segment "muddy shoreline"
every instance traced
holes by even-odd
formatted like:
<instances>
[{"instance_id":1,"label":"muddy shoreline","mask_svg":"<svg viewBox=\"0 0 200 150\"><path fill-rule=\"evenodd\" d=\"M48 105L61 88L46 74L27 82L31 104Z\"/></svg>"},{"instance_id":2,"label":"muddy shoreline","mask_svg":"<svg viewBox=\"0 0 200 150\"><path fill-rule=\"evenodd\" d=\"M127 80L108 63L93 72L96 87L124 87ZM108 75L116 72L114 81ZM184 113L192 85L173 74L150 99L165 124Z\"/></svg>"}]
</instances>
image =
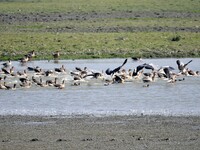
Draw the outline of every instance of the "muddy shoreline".
<instances>
[{"instance_id":1,"label":"muddy shoreline","mask_svg":"<svg viewBox=\"0 0 200 150\"><path fill-rule=\"evenodd\" d=\"M171 116L109 116L105 117L83 116L68 117L62 116L57 117L53 116L41 117L43 116L0 116L0 149L9 150L13 149L17 150L47 149L81 149L85 150L92 149L90 150L101 149L116 149L120 150L129 149L157 149L161 150L170 149L186 149L184 150L197 149L200 147L200 116L183 116L179 117Z\"/></svg>"},{"instance_id":2,"label":"muddy shoreline","mask_svg":"<svg viewBox=\"0 0 200 150\"><path fill-rule=\"evenodd\" d=\"M96 19L115 18L130 18L128 19L135 18L200 18L200 14L198 13L192 13L170 12L135 12L129 11L127 12L118 12L100 13L96 12L86 13L71 13L73 12L65 13L38 13L22 14L18 13L12 14L0 14L0 21L5 23L20 22L49 22L54 21L73 20L87 20Z\"/></svg>"}]
</instances>

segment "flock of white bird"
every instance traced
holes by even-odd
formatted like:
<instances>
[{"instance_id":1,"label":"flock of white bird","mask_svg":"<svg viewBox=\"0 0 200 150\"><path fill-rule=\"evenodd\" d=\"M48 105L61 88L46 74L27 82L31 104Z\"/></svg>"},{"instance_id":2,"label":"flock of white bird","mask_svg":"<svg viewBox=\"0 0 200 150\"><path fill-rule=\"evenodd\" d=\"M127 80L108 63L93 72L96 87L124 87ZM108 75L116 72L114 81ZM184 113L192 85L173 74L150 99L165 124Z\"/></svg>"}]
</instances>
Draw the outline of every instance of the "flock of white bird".
<instances>
[{"instance_id":1,"label":"flock of white bird","mask_svg":"<svg viewBox=\"0 0 200 150\"><path fill-rule=\"evenodd\" d=\"M11 60L1 63L0 78L0 89L9 90L13 90L19 88L30 88L34 86L41 87L53 87L59 89L64 89L69 82L71 86L78 86L85 82L90 82L91 80L94 82L102 83L102 85L107 86L111 84L130 82L137 80L143 82L142 87L149 87L149 82L155 82L157 79L166 80L167 83L175 83L178 81L183 81L185 80L184 76L200 76L199 71L194 71L188 68L188 66L192 61L191 59L188 63L184 63L179 60L176 61L179 72L178 73L172 72L176 68L169 66L163 66L158 69L152 64L143 63L143 64L137 66L136 68L127 70L123 68L129 59L125 59L123 63L117 67L112 69L108 68L107 70L103 71L92 71L86 67L82 68L76 67L71 71L66 71L64 64L59 68L54 68L50 70L46 70L38 66L36 67L28 67L22 72L15 70L15 68L12 64ZM33 60L31 59L36 56L34 51L32 51L19 60L23 64L28 62ZM54 59L58 58L59 52L53 54ZM132 61L140 61L140 58L132 58Z\"/></svg>"}]
</instances>

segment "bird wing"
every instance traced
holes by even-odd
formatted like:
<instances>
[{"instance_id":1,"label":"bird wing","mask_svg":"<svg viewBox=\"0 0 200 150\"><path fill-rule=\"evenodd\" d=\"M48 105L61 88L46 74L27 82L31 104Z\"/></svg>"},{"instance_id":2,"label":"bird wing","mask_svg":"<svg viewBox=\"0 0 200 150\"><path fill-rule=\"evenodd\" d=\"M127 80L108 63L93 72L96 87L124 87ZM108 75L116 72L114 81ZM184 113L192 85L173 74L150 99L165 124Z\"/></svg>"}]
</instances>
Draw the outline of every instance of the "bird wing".
<instances>
[{"instance_id":1,"label":"bird wing","mask_svg":"<svg viewBox=\"0 0 200 150\"><path fill-rule=\"evenodd\" d=\"M170 71L174 70L176 69L170 66L168 66L168 67Z\"/></svg>"},{"instance_id":2,"label":"bird wing","mask_svg":"<svg viewBox=\"0 0 200 150\"><path fill-rule=\"evenodd\" d=\"M75 67L76 70L81 71L82 71L82 69L78 67Z\"/></svg>"},{"instance_id":3,"label":"bird wing","mask_svg":"<svg viewBox=\"0 0 200 150\"><path fill-rule=\"evenodd\" d=\"M109 67L105 72L107 75L111 75L112 73L112 69L111 71Z\"/></svg>"},{"instance_id":4,"label":"bird wing","mask_svg":"<svg viewBox=\"0 0 200 150\"><path fill-rule=\"evenodd\" d=\"M144 68L144 64L137 66L136 70L136 74L137 73Z\"/></svg>"},{"instance_id":5,"label":"bird wing","mask_svg":"<svg viewBox=\"0 0 200 150\"><path fill-rule=\"evenodd\" d=\"M98 78L98 76L101 76L101 73L95 72L90 73L92 74L88 74L82 77L85 78L89 76L92 76L94 78Z\"/></svg>"},{"instance_id":6,"label":"bird wing","mask_svg":"<svg viewBox=\"0 0 200 150\"><path fill-rule=\"evenodd\" d=\"M88 74L82 77L85 78L89 76L94 76L94 73L90 74Z\"/></svg>"},{"instance_id":7,"label":"bird wing","mask_svg":"<svg viewBox=\"0 0 200 150\"><path fill-rule=\"evenodd\" d=\"M145 69L149 69L154 70L155 69L152 65L148 64L146 64L144 65Z\"/></svg>"},{"instance_id":8,"label":"bird wing","mask_svg":"<svg viewBox=\"0 0 200 150\"><path fill-rule=\"evenodd\" d=\"M165 68L163 69L165 74L167 78L171 78L171 77L170 73L169 68Z\"/></svg>"},{"instance_id":9,"label":"bird wing","mask_svg":"<svg viewBox=\"0 0 200 150\"><path fill-rule=\"evenodd\" d=\"M184 64L184 68L185 67L190 63L193 61L191 59L188 63Z\"/></svg>"},{"instance_id":10,"label":"bird wing","mask_svg":"<svg viewBox=\"0 0 200 150\"><path fill-rule=\"evenodd\" d=\"M122 67L126 64L128 59L125 59L125 60L121 66Z\"/></svg>"},{"instance_id":11,"label":"bird wing","mask_svg":"<svg viewBox=\"0 0 200 150\"><path fill-rule=\"evenodd\" d=\"M27 70L32 71L34 71L34 68L32 67L27 67Z\"/></svg>"},{"instance_id":12,"label":"bird wing","mask_svg":"<svg viewBox=\"0 0 200 150\"><path fill-rule=\"evenodd\" d=\"M128 58L127 60L126 58L122 65L112 70L109 69L109 67L106 71L106 74L109 75L114 74L114 73L119 71L127 62Z\"/></svg>"},{"instance_id":13,"label":"bird wing","mask_svg":"<svg viewBox=\"0 0 200 150\"><path fill-rule=\"evenodd\" d=\"M7 66L7 63L6 62L0 65Z\"/></svg>"},{"instance_id":14,"label":"bird wing","mask_svg":"<svg viewBox=\"0 0 200 150\"><path fill-rule=\"evenodd\" d=\"M6 70L7 69L2 68L2 70L5 74L9 74L11 73Z\"/></svg>"},{"instance_id":15,"label":"bird wing","mask_svg":"<svg viewBox=\"0 0 200 150\"><path fill-rule=\"evenodd\" d=\"M126 64L128 59L125 59L125 60L122 65L118 67L113 70L113 73L117 72Z\"/></svg>"},{"instance_id":16,"label":"bird wing","mask_svg":"<svg viewBox=\"0 0 200 150\"><path fill-rule=\"evenodd\" d=\"M168 68L170 72L171 71L176 69L170 66L161 66L163 67L159 67L161 68L157 70L162 73L162 71L164 68Z\"/></svg>"},{"instance_id":17,"label":"bird wing","mask_svg":"<svg viewBox=\"0 0 200 150\"><path fill-rule=\"evenodd\" d=\"M61 72L61 70L62 69L58 68L53 69L57 72Z\"/></svg>"}]
</instances>

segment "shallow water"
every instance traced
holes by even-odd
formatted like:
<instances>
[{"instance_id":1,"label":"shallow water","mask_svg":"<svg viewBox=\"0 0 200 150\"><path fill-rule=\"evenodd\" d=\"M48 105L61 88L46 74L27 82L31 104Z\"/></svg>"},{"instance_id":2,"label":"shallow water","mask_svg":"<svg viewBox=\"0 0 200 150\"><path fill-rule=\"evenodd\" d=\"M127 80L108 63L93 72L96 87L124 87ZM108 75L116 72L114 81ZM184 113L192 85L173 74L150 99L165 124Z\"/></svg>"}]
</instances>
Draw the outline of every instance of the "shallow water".
<instances>
[{"instance_id":1,"label":"shallow water","mask_svg":"<svg viewBox=\"0 0 200 150\"><path fill-rule=\"evenodd\" d=\"M84 114L91 115L129 115L131 114L138 115L142 114L147 115L183 115L200 115L200 77L185 77L185 81L174 83L176 84L170 84L163 80L159 80L150 84L148 88L143 87L144 83L140 81L133 81L122 84L113 84L105 87L103 82L95 80L89 80L83 83L79 86L70 86L70 76L66 74L61 77L65 78L68 82L64 90L59 90L52 87L45 88L37 87L36 86L29 89L18 88L15 90L0 90L0 115L8 115L12 114L21 115L80 115ZM16 70L23 70L28 66L39 66L43 69L53 69L62 65L64 65L68 72L72 70L76 67L82 68L86 66L91 70L100 71L108 69L106 68L111 68L117 67L123 63L124 59L96 59L92 60L63 60L58 63L54 63L53 61L34 61L29 63L25 66L20 66L19 62L12 62ZM145 59L141 62L133 62L130 58L127 63L123 68L128 69L133 69L140 64L147 63L153 63L159 67L168 65L177 69L173 72L178 72L175 58L170 59ZM193 62L187 66L193 70L200 70L200 59L196 58L192 58ZM186 63L191 58L179 59Z\"/></svg>"}]
</instances>

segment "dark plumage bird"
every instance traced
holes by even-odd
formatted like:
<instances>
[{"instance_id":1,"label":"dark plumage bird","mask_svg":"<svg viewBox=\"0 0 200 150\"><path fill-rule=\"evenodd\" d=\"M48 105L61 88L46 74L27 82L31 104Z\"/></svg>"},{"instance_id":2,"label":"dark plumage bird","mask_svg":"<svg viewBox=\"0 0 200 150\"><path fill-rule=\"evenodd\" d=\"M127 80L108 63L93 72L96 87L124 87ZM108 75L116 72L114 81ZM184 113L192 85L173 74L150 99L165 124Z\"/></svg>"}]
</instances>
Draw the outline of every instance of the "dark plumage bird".
<instances>
[{"instance_id":1,"label":"dark plumage bird","mask_svg":"<svg viewBox=\"0 0 200 150\"><path fill-rule=\"evenodd\" d=\"M30 71L34 71L35 68L31 67L27 67L27 70Z\"/></svg>"},{"instance_id":2,"label":"dark plumage bird","mask_svg":"<svg viewBox=\"0 0 200 150\"><path fill-rule=\"evenodd\" d=\"M0 77L0 81L6 80L7 76L3 76L5 77Z\"/></svg>"},{"instance_id":3,"label":"dark plumage bird","mask_svg":"<svg viewBox=\"0 0 200 150\"><path fill-rule=\"evenodd\" d=\"M25 69L23 72L17 71L17 75L22 76L27 76L27 71Z\"/></svg>"},{"instance_id":4,"label":"dark plumage bird","mask_svg":"<svg viewBox=\"0 0 200 150\"><path fill-rule=\"evenodd\" d=\"M45 87L49 85L47 83L43 83L42 78L40 78L39 82L38 82L35 84L41 87Z\"/></svg>"},{"instance_id":5,"label":"dark plumage bird","mask_svg":"<svg viewBox=\"0 0 200 150\"><path fill-rule=\"evenodd\" d=\"M35 50L30 51L27 55L24 55L28 57L28 61L31 61L33 57L37 56L36 55Z\"/></svg>"},{"instance_id":6,"label":"dark plumage bird","mask_svg":"<svg viewBox=\"0 0 200 150\"><path fill-rule=\"evenodd\" d=\"M71 72L71 75L80 76L78 77L82 78L88 74L88 72L87 67L85 67L82 69L78 67L75 67L75 68L78 72L79 73L75 72Z\"/></svg>"},{"instance_id":7,"label":"dark plumage bird","mask_svg":"<svg viewBox=\"0 0 200 150\"><path fill-rule=\"evenodd\" d=\"M188 75L195 76L199 76L199 71L188 70L187 73L188 71Z\"/></svg>"},{"instance_id":8,"label":"dark plumage bird","mask_svg":"<svg viewBox=\"0 0 200 150\"><path fill-rule=\"evenodd\" d=\"M27 83L29 81L28 77L24 77L26 78L19 78L20 82L25 83Z\"/></svg>"},{"instance_id":9,"label":"dark plumage bird","mask_svg":"<svg viewBox=\"0 0 200 150\"><path fill-rule=\"evenodd\" d=\"M150 76L152 74L149 72L147 73L143 73L144 76Z\"/></svg>"},{"instance_id":10,"label":"dark plumage bird","mask_svg":"<svg viewBox=\"0 0 200 150\"><path fill-rule=\"evenodd\" d=\"M175 68L170 66L163 66L159 68L158 71L159 71L165 68L167 68L171 71L176 69Z\"/></svg>"},{"instance_id":11,"label":"dark plumage bird","mask_svg":"<svg viewBox=\"0 0 200 150\"><path fill-rule=\"evenodd\" d=\"M11 73L7 70L8 69L2 68L2 71L3 73L8 75L9 74Z\"/></svg>"},{"instance_id":12,"label":"dark plumage bird","mask_svg":"<svg viewBox=\"0 0 200 150\"><path fill-rule=\"evenodd\" d=\"M2 64L6 69L8 67L11 66L11 63L12 65L10 58L8 61Z\"/></svg>"},{"instance_id":13,"label":"dark plumage bird","mask_svg":"<svg viewBox=\"0 0 200 150\"><path fill-rule=\"evenodd\" d=\"M179 71L183 73L186 72L186 67L188 64L192 62L192 60L191 60L185 64L179 60L176 61L176 62L178 66Z\"/></svg>"},{"instance_id":14,"label":"dark plumage bird","mask_svg":"<svg viewBox=\"0 0 200 150\"><path fill-rule=\"evenodd\" d=\"M19 84L21 86L19 87L26 88L30 88L31 86L31 82L29 82L25 83L27 82L23 83Z\"/></svg>"},{"instance_id":15,"label":"dark plumage bird","mask_svg":"<svg viewBox=\"0 0 200 150\"><path fill-rule=\"evenodd\" d=\"M175 83L177 81L176 77L177 75L173 73L170 72L169 68L165 68L163 69L165 74L168 79L168 82L171 83Z\"/></svg>"},{"instance_id":16,"label":"dark plumage bird","mask_svg":"<svg viewBox=\"0 0 200 150\"><path fill-rule=\"evenodd\" d=\"M117 72L127 63L127 59L126 58L122 65L112 70L109 69L111 68L109 68L104 72L108 75L112 75Z\"/></svg>"},{"instance_id":17,"label":"dark plumage bird","mask_svg":"<svg viewBox=\"0 0 200 150\"><path fill-rule=\"evenodd\" d=\"M135 77L140 76L143 72L144 71L140 71L145 68L146 69L151 69L153 72L155 70L154 66L151 64L144 63L144 64L137 66L133 71L132 76ZM143 74L145 75L149 74L147 73Z\"/></svg>"},{"instance_id":18,"label":"dark plumage bird","mask_svg":"<svg viewBox=\"0 0 200 150\"><path fill-rule=\"evenodd\" d=\"M7 90L11 90L12 88L12 90L16 89L16 84L15 84L12 86L6 85L4 81L4 86L5 86Z\"/></svg>"},{"instance_id":19,"label":"dark plumage bird","mask_svg":"<svg viewBox=\"0 0 200 150\"><path fill-rule=\"evenodd\" d=\"M77 75L78 76L74 76L73 80L75 81L79 81L83 79L82 77Z\"/></svg>"},{"instance_id":20,"label":"dark plumage bird","mask_svg":"<svg viewBox=\"0 0 200 150\"><path fill-rule=\"evenodd\" d=\"M41 73L42 71L43 70L39 67L37 67L33 70L37 73Z\"/></svg>"},{"instance_id":21,"label":"dark plumage bird","mask_svg":"<svg viewBox=\"0 0 200 150\"><path fill-rule=\"evenodd\" d=\"M59 78L55 78L53 82L53 80L46 80L46 84L50 86L52 86L57 83L57 79Z\"/></svg>"},{"instance_id":22,"label":"dark plumage bird","mask_svg":"<svg viewBox=\"0 0 200 150\"><path fill-rule=\"evenodd\" d=\"M57 51L52 54L54 58L54 59L58 59L59 55L60 57L60 53L61 52Z\"/></svg>"},{"instance_id":23,"label":"dark plumage bird","mask_svg":"<svg viewBox=\"0 0 200 150\"><path fill-rule=\"evenodd\" d=\"M8 74L6 75L10 74L11 76L14 71L14 66L13 66L8 70L4 68L2 68L2 71L5 73L3 74Z\"/></svg>"},{"instance_id":24,"label":"dark plumage bird","mask_svg":"<svg viewBox=\"0 0 200 150\"><path fill-rule=\"evenodd\" d=\"M76 70L81 72L82 71L83 71L81 68L77 67L75 67Z\"/></svg>"},{"instance_id":25,"label":"dark plumage bird","mask_svg":"<svg viewBox=\"0 0 200 150\"><path fill-rule=\"evenodd\" d=\"M57 72L65 72L66 71L64 65L63 65L59 68L58 68L53 69Z\"/></svg>"},{"instance_id":26,"label":"dark plumage bird","mask_svg":"<svg viewBox=\"0 0 200 150\"><path fill-rule=\"evenodd\" d=\"M124 78L123 80L120 76L116 75L115 75L113 79L113 83L124 83Z\"/></svg>"},{"instance_id":27,"label":"dark plumage bird","mask_svg":"<svg viewBox=\"0 0 200 150\"><path fill-rule=\"evenodd\" d=\"M65 80L63 80L61 84L56 84L58 83L54 84L54 88L55 87L59 89L64 89L65 87Z\"/></svg>"},{"instance_id":28,"label":"dark plumage bird","mask_svg":"<svg viewBox=\"0 0 200 150\"><path fill-rule=\"evenodd\" d=\"M132 60L135 61L141 61L142 60L141 57L132 57Z\"/></svg>"},{"instance_id":29,"label":"dark plumage bird","mask_svg":"<svg viewBox=\"0 0 200 150\"><path fill-rule=\"evenodd\" d=\"M91 76L96 79L97 79L103 76L101 73L97 72L92 72L92 74L88 74L82 78L87 78L85 77Z\"/></svg>"},{"instance_id":30,"label":"dark plumage bird","mask_svg":"<svg viewBox=\"0 0 200 150\"><path fill-rule=\"evenodd\" d=\"M32 67L27 67L28 72L29 71L33 71L37 73L41 73L42 71L42 69L38 66L34 67L36 68Z\"/></svg>"},{"instance_id":31,"label":"dark plumage bird","mask_svg":"<svg viewBox=\"0 0 200 150\"><path fill-rule=\"evenodd\" d=\"M155 80L156 72L153 72L148 75L143 77L142 79L144 83L151 82Z\"/></svg>"},{"instance_id":32,"label":"dark plumage bird","mask_svg":"<svg viewBox=\"0 0 200 150\"><path fill-rule=\"evenodd\" d=\"M170 72L170 71L175 70L173 67L170 66L163 66L159 68L157 74L159 78L161 78L164 77L167 78L166 73L164 72L167 70ZM165 70L165 71L164 70Z\"/></svg>"},{"instance_id":33,"label":"dark plumage bird","mask_svg":"<svg viewBox=\"0 0 200 150\"><path fill-rule=\"evenodd\" d=\"M48 70L44 72L45 76L49 76L53 74L53 71L52 70Z\"/></svg>"},{"instance_id":34,"label":"dark plumage bird","mask_svg":"<svg viewBox=\"0 0 200 150\"><path fill-rule=\"evenodd\" d=\"M155 70L154 66L150 64L144 63L144 64L137 66L136 71L136 73L143 69L143 68L147 69L151 69L152 71Z\"/></svg>"},{"instance_id":35,"label":"dark plumage bird","mask_svg":"<svg viewBox=\"0 0 200 150\"><path fill-rule=\"evenodd\" d=\"M171 77L170 71L169 68L164 68L163 70L165 74L165 77L170 79Z\"/></svg>"},{"instance_id":36,"label":"dark plumage bird","mask_svg":"<svg viewBox=\"0 0 200 150\"><path fill-rule=\"evenodd\" d=\"M32 81L36 84L40 83L39 82L39 80L38 82L34 76L32 76Z\"/></svg>"},{"instance_id":37,"label":"dark plumage bird","mask_svg":"<svg viewBox=\"0 0 200 150\"><path fill-rule=\"evenodd\" d=\"M29 60L28 56L25 55L24 57L19 59L20 63L23 63L21 64L28 62Z\"/></svg>"}]
</instances>

